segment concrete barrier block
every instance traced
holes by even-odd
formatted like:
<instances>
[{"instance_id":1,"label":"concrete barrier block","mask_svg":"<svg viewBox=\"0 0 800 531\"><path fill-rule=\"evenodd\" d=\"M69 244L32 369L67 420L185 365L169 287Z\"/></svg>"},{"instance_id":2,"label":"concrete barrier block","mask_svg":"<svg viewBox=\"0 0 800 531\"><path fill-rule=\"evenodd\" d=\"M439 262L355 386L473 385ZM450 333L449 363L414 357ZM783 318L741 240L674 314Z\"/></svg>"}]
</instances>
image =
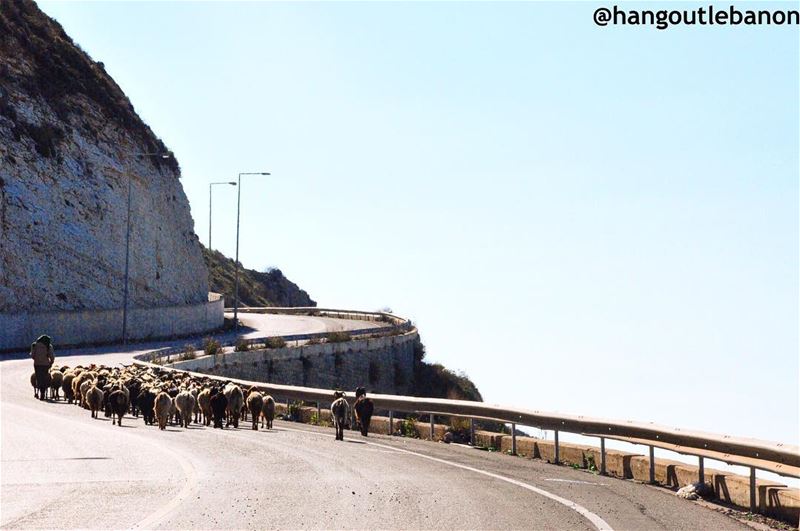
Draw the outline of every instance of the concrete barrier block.
<instances>
[{"instance_id":1,"label":"concrete barrier block","mask_svg":"<svg viewBox=\"0 0 800 531\"><path fill-rule=\"evenodd\" d=\"M765 514L777 519L782 520L796 526L800 517L800 489L792 489L784 487L767 487L760 499L764 500L763 506Z\"/></svg>"},{"instance_id":2,"label":"concrete barrier block","mask_svg":"<svg viewBox=\"0 0 800 531\"><path fill-rule=\"evenodd\" d=\"M480 430L476 430L475 435L475 446L482 446L499 450L502 450L502 441L506 436L498 433Z\"/></svg>"},{"instance_id":3,"label":"concrete barrier block","mask_svg":"<svg viewBox=\"0 0 800 531\"><path fill-rule=\"evenodd\" d=\"M588 466L589 456L593 459L595 459L590 447L568 443L559 442L559 461L564 464L573 465L584 467ZM535 457L537 457L551 463L555 462L555 445L554 441L546 440L536 440L537 451Z\"/></svg>"},{"instance_id":4,"label":"concrete barrier block","mask_svg":"<svg viewBox=\"0 0 800 531\"><path fill-rule=\"evenodd\" d=\"M679 481L675 471L675 467L682 466L688 466L684 463L660 458L656 458L654 470L655 481L660 484L677 488L679 487ZM638 481L649 482L649 469L650 465L648 456L633 455L630 460L631 477ZM697 471L695 471L695 481L697 481ZM684 473L682 476L685 481L686 477Z\"/></svg>"},{"instance_id":5,"label":"concrete barrier block","mask_svg":"<svg viewBox=\"0 0 800 531\"><path fill-rule=\"evenodd\" d=\"M372 417L370 425L370 432L380 434L391 434L389 424L389 417ZM395 420L394 425L396 430L397 424Z\"/></svg>"},{"instance_id":6,"label":"concrete barrier block","mask_svg":"<svg viewBox=\"0 0 800 531\"><path fill-rule=\"evenodd\" d=\"M430 426L429 422L415 422L416 431L419 438L425 440L431 440L430 435ZM441 441L445 433L449 427L449 425L438 424L434 424L434 441Z\"/></svg>"},{"instance_id":7,"label":"concrete barrier block","mask_svg":"<svg viewBox=\"0 0 800 531\"><path fill-rule=\"evenodd\" d=\"M749 477L718 471L714 471L709 480L708 470L706 473L707 481L713 486L716 497L720 500L746 509L750 508L750 488ZM794 507L796 513L800 506L797 502L797 491L794 492L794 500L791 489L787 489L784 484L762 479L756 479L756 502L760 513L779 513L778 508L783 506Z\"/></svg>"},{"instance_id":8,"label":"concrete barrier block","mask_svg":"<svg viewBox=\"0 0 800 531\"><path fill-rule=\"evenodd\" d=\"M517 436L517 455L522 457L533 458L536 451L536 444L539 439L531 437ZM512 448L512 437L509 435L505 435L500 442L500 450L505 453L511 452Z\"/></svg>"}]
</instances>

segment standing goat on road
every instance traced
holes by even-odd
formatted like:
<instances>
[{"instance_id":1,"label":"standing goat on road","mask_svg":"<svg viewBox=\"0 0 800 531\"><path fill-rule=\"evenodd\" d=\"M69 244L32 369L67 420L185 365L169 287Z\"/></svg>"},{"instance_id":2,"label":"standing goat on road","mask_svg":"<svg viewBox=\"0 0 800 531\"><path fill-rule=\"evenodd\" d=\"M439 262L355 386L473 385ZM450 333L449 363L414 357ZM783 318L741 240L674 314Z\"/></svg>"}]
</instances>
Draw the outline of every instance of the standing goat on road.
<instances>
[{"instance_id":1,"label":"standing goat on road","mask_svg":"<svg viewBox=\"0 0 800 531\"><path fill-rule=\"evenodd\" d=\"M364 387L358 387L356 390L356 400L353 407L355 415L355 419L360 428L361 436L368 436L369 427L374 409L374 405L371 399L366 397L366 391Z\"/></svg>"},{"instance_id":2,"label":"standing goat on road","mask_svg":"<svg viewBox=\"0 0 800 531\"><path fill-rule=\"evenodd\" d=\"M343 436L344 426L349 413L349 406L345 397L345 393L337 390L334 394L334 400L331 406L331 414L336 432L336 440L343 440Z\"/></svg>"}]
</instances>

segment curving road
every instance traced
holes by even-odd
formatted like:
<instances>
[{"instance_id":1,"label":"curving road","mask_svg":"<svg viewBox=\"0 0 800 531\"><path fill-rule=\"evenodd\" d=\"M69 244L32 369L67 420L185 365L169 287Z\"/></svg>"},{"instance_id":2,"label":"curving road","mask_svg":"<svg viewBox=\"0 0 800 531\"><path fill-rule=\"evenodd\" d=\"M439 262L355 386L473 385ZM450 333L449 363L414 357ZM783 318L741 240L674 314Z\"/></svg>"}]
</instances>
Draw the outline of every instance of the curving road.
<instances>
[{"instance_id":1,"label":"curving road","mask_svg":"<svg viewBox=\"0 0 800 531\"><path fill-rule=\"evenodd\" d=\"M254 432L246 428L218 430L192 425L188 430L172 426L163 432L144 425L141 419L126 418L124 427L111 426L107 418L91 419L89 412L63 402L43 403L33 399L29 378L31 368L29 360L8 360L0 363L0 528L26 528L392 528L659 529L748 529L739 523L667 491L525 459L478 451L466 447L377 435L363 438L355 432L347 432L345 442L336 442L330 429L276 421L274 430ZM252 323L254 335L311 331L307 327L345 327L349 324L333 319L303 317L302 321L265 319ZM57 364L130 363L133 352L116 352L108 347L87 355L76 354L57 360Z\"/></svg>"}]
</instances>

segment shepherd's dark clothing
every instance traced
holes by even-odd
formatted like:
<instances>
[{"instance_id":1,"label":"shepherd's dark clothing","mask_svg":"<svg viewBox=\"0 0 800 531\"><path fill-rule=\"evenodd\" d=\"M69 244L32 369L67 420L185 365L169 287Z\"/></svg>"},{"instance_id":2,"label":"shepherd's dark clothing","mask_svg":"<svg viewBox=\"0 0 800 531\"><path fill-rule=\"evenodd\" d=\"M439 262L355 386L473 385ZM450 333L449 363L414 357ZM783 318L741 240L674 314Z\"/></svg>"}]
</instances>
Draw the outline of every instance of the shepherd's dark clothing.
<instances>
[{"instance_id":1,"label":"shepherd's dark clothing","mask_svg":"<svg viewBox=\"0 0 800 531\"><path fill-rule=\"evenodd\" d=\"M36 376L37 387L39 390L39 396L38 394L40 400L45 400L47 391L49 387L51 380L49 373L50 366L35 365L34 368Z\"/></svg>"},{"instance_id":2,"label":"shepherd's dark clothing","mask_svg":"<svg viewBox=\"0 0 800 531\"><path fill-rule=\"evenodd\" d=\"M49 387L51 379L49 373L50 368L54 362L54 353L50 338L47 336L42 336L31 345L30 357L33 359L37 385L36 386L39 390L39 400L45 400L47 391Z\"/></svg>"}]
</instances>

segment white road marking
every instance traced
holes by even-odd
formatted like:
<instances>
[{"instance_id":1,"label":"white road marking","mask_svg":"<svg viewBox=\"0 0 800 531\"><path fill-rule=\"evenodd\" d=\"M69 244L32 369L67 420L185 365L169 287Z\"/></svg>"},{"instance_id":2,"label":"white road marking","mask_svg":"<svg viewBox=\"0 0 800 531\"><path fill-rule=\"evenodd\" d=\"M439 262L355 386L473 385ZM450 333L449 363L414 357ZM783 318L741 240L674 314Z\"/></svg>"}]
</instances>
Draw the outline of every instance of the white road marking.
<instances>
[{"instance_id":1,"label":"white road marking","mask_svg":"<svg viewBox=\"0 0 800 531\"><path fill-rule=\"evenodd\" d=\"M197 491L198 485L197 475L194 468L189 461L177 452L142 437L138 437L142 440L164 452L169 454L178 462L182 469L186 478L180 491L168 502L156 511L132 526L133 528L146 529L150 529L154 528L170 513L191 497Z\"/></svg>"},{"instance_id":2,"label":"white road marking","mask_svg":"<svg viewBox=\"0 0 800 531\"><path fill-rule=\"evenodd\" d=\"M394 447L373 442L361 441L368 445L374 446L397 452L404 453L450 466L466 470L512 484L531 491L561 504L575 511L588 520L600 531L613 531L612 527L599 516L579 504L518 480L458 463L453 462L419 453L404 449ZM282 427L285 431L292 431L306 433L310 433L327 437L330 435L311 431ZM345 440L355 440L349 438Z\"/></svg>"},{"instance_id":3,"label":"white road marking","mask_svg":"<svg viewBox=\"0 0 800 531\"><path fill-rule=\"evenodd\" d=\"M598 483L580 480L575 480L555 478L544 478L544 481L560 482L569 483L581 484L597 486L606 486L609 484L602 483Z\"/></svg>"},{"instance_id":4,"label":"white road marking","mask_svg":"<svg viewBox=\"0 0 800 531\"><path fill-rule=\"evenodd\" d=\"M170 455L181 467L185 476L185 480L179 492L168 502L156 511L131 527L134 528L142 528L149 529L153 528L170 513L197 491L199 484L195 470L189 461L179 453L172 450L147 437L129 433L124 433L125 437L136 439ZM74 418L61 416L48 410L36 409L12 402L4 402L2 406L22 409L26 411L64 421L70 422ZM105 430L105 428L92 423L81 425L81 429L98 430ZM136 418L126 415L124 419L132 421Z\"/></svg>"}]
</instances>

